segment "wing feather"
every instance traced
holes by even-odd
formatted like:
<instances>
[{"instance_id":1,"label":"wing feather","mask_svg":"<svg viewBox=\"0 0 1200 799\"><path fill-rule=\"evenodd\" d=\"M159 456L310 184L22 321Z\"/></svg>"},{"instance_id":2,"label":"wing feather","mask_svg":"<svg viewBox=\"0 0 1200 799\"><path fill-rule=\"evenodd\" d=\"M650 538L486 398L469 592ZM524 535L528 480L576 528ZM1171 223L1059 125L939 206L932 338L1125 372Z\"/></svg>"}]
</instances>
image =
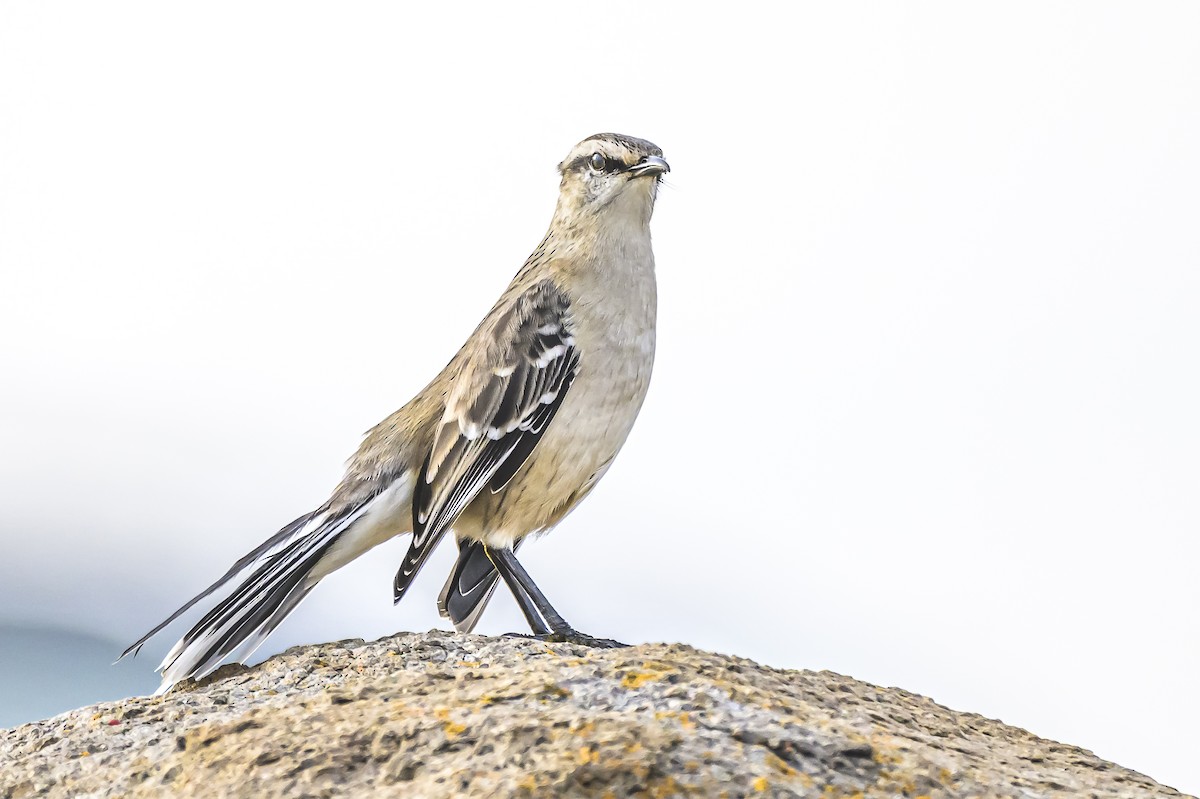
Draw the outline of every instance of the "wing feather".
<instances>
[{"instance_id":1,"label":"wing feather","mask_svg":"<svg viewBox=\"0 0 1200 799\"><path fill-rule=\"evenodd\" d=\"M414 530L410 547L393 584L397 603L440 538L483 488L499 492L525 463L567 394L580 366L569 299L551 280L533 285L508 306L483 333L488 343L466 361L447 395L446 407L429 454L418 477L413 500Z\"/></svg>"}]
</instances>

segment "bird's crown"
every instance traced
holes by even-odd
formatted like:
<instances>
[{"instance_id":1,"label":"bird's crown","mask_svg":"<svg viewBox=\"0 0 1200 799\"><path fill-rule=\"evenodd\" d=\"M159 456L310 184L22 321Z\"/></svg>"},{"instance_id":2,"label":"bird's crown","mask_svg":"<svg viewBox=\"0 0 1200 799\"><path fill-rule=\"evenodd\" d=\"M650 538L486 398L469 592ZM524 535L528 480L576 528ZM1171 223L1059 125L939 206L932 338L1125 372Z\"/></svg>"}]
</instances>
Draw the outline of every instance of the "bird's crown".
<instances>
[{"instance_id":1,"label":"bird's crown","mask_svg":"<svg viewBox=\"0 0 1200 799\"><path fill-rule=\"evenodd\" d=\"M651 157L662 158L663 152L661 148L649 141L616 133L599 133L587 138L575 145L558 167L561 173L584 170L600 166L600 161L596 156L606 160L604 166L610 167L610 171L626 170Z\"/></svg>"}]
</instances>

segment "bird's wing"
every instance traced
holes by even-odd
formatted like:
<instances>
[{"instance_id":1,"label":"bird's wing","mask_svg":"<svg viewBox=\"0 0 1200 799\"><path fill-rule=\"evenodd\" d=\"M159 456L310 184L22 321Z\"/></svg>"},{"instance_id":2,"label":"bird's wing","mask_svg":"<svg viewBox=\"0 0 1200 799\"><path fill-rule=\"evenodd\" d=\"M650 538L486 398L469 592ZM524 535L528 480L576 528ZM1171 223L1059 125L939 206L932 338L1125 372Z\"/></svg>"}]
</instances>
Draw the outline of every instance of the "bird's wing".
<instances>
[{"instance_id":1,"label":"bird's wing","mask_svg":"<svg viewBox=\"0 0 1200 799\"><path fill-rule=\"evenodd\" d=\"M481 333L484 344L468 356L448 392L444 412L413 492L413 541L394 582L394 599L398 602L429 553L458 515L486 485L493 493L500 491L526 461L563 401L580 367L569 297L549 279L531 286L513 301Z\"/></svg>"}]
</instances>

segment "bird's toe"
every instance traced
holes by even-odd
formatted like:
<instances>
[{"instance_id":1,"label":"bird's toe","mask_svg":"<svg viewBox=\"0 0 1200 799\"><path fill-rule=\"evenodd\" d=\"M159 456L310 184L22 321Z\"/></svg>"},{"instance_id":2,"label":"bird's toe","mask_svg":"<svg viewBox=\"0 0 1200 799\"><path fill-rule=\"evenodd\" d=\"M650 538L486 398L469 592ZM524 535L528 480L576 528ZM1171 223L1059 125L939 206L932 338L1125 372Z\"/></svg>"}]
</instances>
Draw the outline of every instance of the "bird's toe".
<instances>
[{"instance_id":1,"label":"bird's toe","mask_svg":"<svg viewBox=\"0 0 1200 799\"><path fill-rule=\"evenodd\" d=\"M566 643L594 648L624 648L631 645L607 638L599 638L573 630L564 631L541 634L508 633L504 637L516 637L542 641L548 643Z\"/></svg>"}]
</instances>

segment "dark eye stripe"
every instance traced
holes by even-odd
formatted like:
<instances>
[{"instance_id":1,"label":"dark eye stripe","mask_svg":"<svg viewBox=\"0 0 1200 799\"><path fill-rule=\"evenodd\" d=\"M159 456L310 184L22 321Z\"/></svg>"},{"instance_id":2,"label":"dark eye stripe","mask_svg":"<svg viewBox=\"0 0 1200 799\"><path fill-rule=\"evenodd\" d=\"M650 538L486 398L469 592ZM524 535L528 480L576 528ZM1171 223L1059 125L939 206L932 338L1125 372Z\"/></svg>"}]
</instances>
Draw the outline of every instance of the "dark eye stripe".
<instances>
[{"instance_id":1,"label":"dark eye stripe","mask_svg":"<svg viewBox=\"0 0 1200 799\"><path fill-rule=\"evenodd\" d=\"M587 154L576 158L568 163L564 171L569 171L590 169L591 154ZM606 157L604 171L611 173L618 172L627 168L625 164L611 157Z\"/></svg>"}]
</instances>

